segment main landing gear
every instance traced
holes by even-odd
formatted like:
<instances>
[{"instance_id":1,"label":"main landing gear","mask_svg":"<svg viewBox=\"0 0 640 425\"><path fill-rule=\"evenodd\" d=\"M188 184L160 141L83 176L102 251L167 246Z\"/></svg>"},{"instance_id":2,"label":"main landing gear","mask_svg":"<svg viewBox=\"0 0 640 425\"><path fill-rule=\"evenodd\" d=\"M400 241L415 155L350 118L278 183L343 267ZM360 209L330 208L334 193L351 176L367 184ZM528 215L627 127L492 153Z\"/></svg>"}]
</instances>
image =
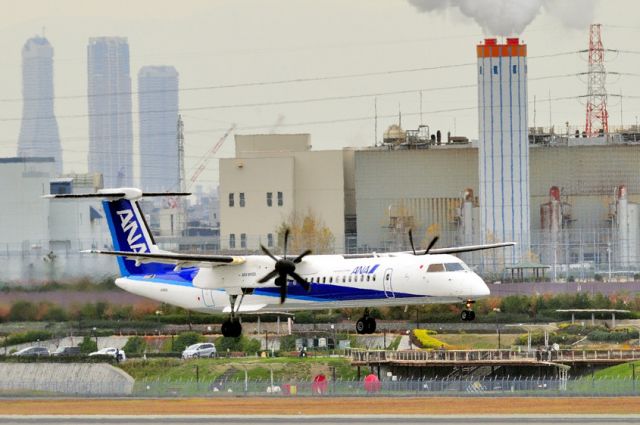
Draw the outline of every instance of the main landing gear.
<instances>
[{"instance_id":1,"label":"main landing gear","mask_svg":"<svg viewBox=\"0 0 640 425\"><path fill-rule=\"evenodd\" d=\"M461 320L464 321L473 321L475 318L475 313L472 309L472 305L476 302L472 300L467 300L466 305L465 303L465 308L461 313Z\"/></svg>"},{"instance_id":2,"label":"main landing gear","mask_svg":"<svg viewBox=\"0 0 640 425\"><path fill-rule=\"evenodd\" d=\"M376 328L376 322L375 318L369 315L369 310L365 309L363 317L359 319L356 323L356 330L358 334L371 334L375 332Z\"/></svg>"},{"instance_id":3,"label":"main landing gear","mask_svg":"<svg viewBox=\"0 0 640 425\"><path fill-rule=\"evenodd\" d=\"M241 323L237 317L235 317L235 310L239 309L243 299L244 293L241 296L237 306L236 305L237 295L229 295L231 310L230 317L223 323L221 328L221 332L224 337L231 337L236 338L241 336L242 332L242 327Z\"/></svg>"}]
</instances>

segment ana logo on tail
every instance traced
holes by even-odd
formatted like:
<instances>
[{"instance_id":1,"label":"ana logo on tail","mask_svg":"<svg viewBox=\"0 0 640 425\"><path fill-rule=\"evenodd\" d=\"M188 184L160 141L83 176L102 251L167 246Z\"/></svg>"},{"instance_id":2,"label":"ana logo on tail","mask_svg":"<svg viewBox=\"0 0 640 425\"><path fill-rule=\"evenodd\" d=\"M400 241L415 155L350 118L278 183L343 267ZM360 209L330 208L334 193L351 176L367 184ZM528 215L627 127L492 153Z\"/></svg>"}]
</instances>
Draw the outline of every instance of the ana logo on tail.
<instances>
[{"instance_id":1,"label":"ana logo on tail","mask_svg":"<svg viewBox=\"0 0 640 425\"><path fill-rule=\"evenodd\" d=\"M149 251L143 239L141 241L142 235L138 230L139 226L135 219L133 211L129 209L124 210L118 211L115 213L119 216L121 223L121 227L123 231L127 236L127 242L131 250L138 253L143 253Z\"/></svg>"}]
</instances>

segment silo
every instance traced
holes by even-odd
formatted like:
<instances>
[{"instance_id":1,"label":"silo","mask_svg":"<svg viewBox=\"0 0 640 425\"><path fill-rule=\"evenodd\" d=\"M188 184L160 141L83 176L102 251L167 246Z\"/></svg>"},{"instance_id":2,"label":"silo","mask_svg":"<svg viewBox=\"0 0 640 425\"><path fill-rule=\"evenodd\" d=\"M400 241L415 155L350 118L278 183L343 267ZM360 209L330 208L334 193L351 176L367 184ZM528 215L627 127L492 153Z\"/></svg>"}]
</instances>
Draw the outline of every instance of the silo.
<instances>
[{"instance_id":1,"label":"silo","mask_svg":"<svg viewBox=\"0 0 640 425\"><path fill-rule=\"evenodd\" d=\"M529 252L530 234L529 156L527 114L527 64L526 59L527 49L525 44L521 44L518 38L507 38L505 44L499 44L496 38L489 38L477 46L478 105L479 123L479 193L481 237L484 243L510 241L517 242L517 246L504 252L504 263L513 264L522 260L523 255Z\"/></svg>"}]
</instances>

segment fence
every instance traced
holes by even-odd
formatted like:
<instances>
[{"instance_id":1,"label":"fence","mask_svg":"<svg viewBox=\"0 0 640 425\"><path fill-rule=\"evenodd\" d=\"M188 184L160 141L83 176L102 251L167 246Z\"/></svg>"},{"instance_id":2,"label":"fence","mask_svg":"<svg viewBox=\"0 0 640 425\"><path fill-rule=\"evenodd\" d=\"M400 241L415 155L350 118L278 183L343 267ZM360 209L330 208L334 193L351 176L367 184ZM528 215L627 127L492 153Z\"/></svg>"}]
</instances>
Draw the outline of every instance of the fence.
<instances>
[{"instance_id":1,"label":"fence","mask_svg":"<svg viewBox=\"0 0 640 425\"><path fill-rule=\"evenodd\" d=\"M330 381L320 384L309 381L253 380L215 380L209 381L199 380L140 380L136 382L131 393L125 397L218 397L259 396L263 397L328 396L359 396L364 397L387 396L503 396L507 397L512 396L635 396L640 395L640 380L628 378L607 378L597 379L589 377L562 379L551 377L534 378L526 377L509 377L492 379L453 379L449 378L415 379L406 380L392 378L376 382L342 380ZM28 390L32 382L16 380L3 385L2 397L13 397L66 396L71 395L87 397L107 397L115 395L123 396L122 389L114 383L106 382L84 383L77 385L68 381L50 381L46 388L41 387L36 390Z\"/></svg>"}]
</instances>

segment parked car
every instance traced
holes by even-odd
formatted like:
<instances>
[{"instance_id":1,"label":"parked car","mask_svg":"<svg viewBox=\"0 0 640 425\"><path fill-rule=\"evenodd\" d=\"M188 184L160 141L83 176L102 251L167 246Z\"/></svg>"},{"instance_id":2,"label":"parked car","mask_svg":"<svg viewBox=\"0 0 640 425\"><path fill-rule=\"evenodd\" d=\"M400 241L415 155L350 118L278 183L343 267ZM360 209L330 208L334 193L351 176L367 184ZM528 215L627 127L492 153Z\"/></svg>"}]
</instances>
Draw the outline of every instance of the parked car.
<instances>
[{"instance_id":1,"label":"parked car","mask_svg":"<svg viewBox=\"0 0 640 425\"><path fill-rule=\"evenodd\" d=\"M95 352L90 353L89 356L96 356L100 355L107 356L111 356L115 358L119 361L123 361L126 360L126 356L125 352L121 349L116 348L112 347L108 347L99 350Z\"/></svg>"},{"instance_id":2,"label":"parked car","mask_svg":"<svg viewBox=\"0 0 640 425\"><path fill-rule=\"evenodd\" d=\"M204 343L197 343L187 347L182 353L182 359L194 358L211 357L216 357L216 349L215 344L210 342Z\"/></svg>"},{"instance_id":3,"label":"parked car","mask_svg":"<svg viewBox=\"0 0 640 425\"><path fill-rule=\"evenodd\" d=\"M78 356L81 354L80 347L74 346L59 346L55 351L50 354L53 356Z\"/></svg>"},{"instance_id":4,"label":"parked car","mask_svg":"<svg viewBox=\"0 0 640 425\"><path fill-rule=\"evenodd\" d=\"M49 356L50 354L49 350L44 347L33 346L31 347L24 348L14 353L13 352L13 356L31 356L42 357Z\"/></svg>"}]
</instances>

